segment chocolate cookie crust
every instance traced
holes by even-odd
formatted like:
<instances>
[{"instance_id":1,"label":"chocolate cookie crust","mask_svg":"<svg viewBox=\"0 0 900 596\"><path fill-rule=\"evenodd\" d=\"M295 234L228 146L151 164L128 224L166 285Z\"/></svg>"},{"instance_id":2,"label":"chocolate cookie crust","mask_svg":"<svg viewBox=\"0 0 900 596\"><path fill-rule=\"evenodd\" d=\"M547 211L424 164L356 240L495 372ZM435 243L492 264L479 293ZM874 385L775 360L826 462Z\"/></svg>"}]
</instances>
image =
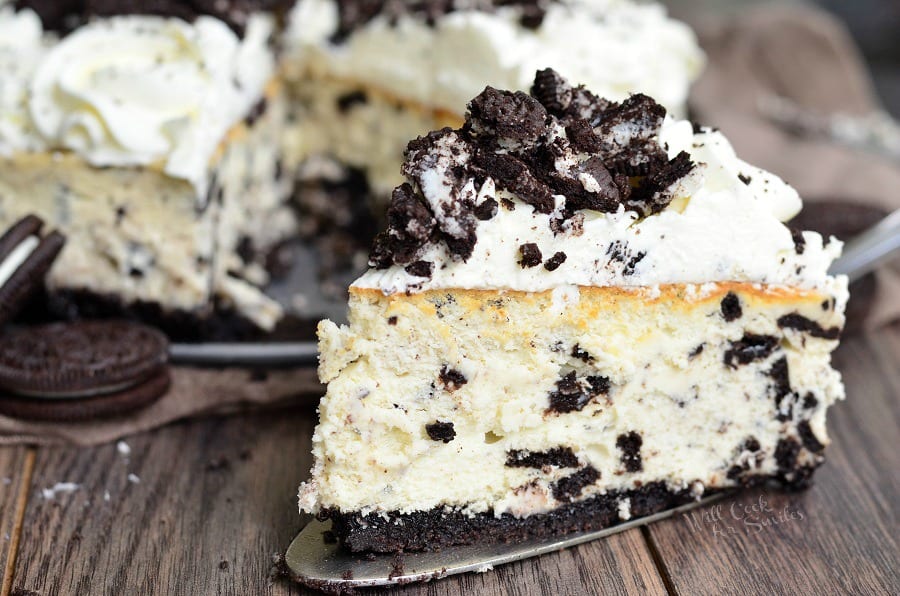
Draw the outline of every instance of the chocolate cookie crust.
<instances>
[{"instance_id":1,"label":"chocolate cookie crust","mask_svg":"<svg viewBox=\"0 0 900 596\"><path fill-rule=\"evenodd\" d=\"M284 13L294 4L293 0L153 0L149 1L133 0L17 0L14 7L18 10L26 8L33 10L41 18L44 28L61 33L67 33L88 21L93 17L106 17L124 15L148 15L179 18L191 22L202 16L210 16L220 19L239 35L242 35L251 15L258 12Z\"/></svg>"},{"instance_id":2,"label":"chocolate cookie crust","mask_svg":"<svg viewBox=\"0 0 900 596\"><path fill-rule=\"evenodd\" d=\"M520 12L519 22L526 28L537 29L543 21L548 6L558 0L409 0L401 2L393 2L381 0L337 0L339 20L338 29L332 37L332 42L341 43L355 31L362 28L377 17L384 17L390 22L396 22L401 16L409 16L420 20L433 27L437 20L444 15L462 10L477 10L483 12L493 12L502 8L513 8Z\"/></svg>"}]
</instances>

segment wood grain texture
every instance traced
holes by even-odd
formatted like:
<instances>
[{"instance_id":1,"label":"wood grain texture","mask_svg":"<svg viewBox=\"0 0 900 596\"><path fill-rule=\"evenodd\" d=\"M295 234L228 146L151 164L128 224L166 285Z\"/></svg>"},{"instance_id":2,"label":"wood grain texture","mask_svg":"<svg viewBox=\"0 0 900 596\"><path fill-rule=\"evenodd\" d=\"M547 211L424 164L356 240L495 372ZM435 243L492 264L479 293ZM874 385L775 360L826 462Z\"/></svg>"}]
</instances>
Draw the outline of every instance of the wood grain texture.
<instances>
[{"instance_id":1,"label":"wood grain texture","mask_svg":"<svg viewBox=\"0 0 900 596\"><path fill-rule=\"evenodd\" d=\"M0 596L6 596L11 588L11 580L16 558L22 510L25 504L26 487L30 474L30 466L33 460L33 451L23 447L9 447L0 449L0 569L4 575L0 587Z\"/></svg>"},{"instance_id":2,"label":"wood grain texture","mask_svg":"<svg viewBox=\"0 0 900 596\"><path fill-rule=\"evenodd\" d=\"M269 582L273 554L284 550L302 524L296 508L296 488L310 468L309 442L315 418L311 410L240 418L222 418L179 424L128 439L131 453L126 457L113 445L88 449L42 448L38 452L13 586L15 590L35 592L44 596L60 594L284 594L298 591L287 585ZM61 481L79 482L80 489L45 500L40 491Z\"/></svg>"},{"instance_id":3,"label":"wood grain texture","mask_svg":"<svg viewBox=\"0 0 900 596\"><path fill-rule=\"evenodd\" d=\"M664 574L676 593L755 594L769 593L826 594L896 594L900 586L897 533L900 498L900 464L898 410L900 403L900 326L874 335L847 339L835 354L836 367L843 372L849 398L829 411L829 430L833 442L826 452L826 463L816 474L814 487L802 493L781 493L761 489L739 494L718 508L706 509L706 517L691 513L658 523L645 530L661 561Z\"/></svg>"},{"instance_id":4,"label":"wood grain texture","mask_svg":"<svg viewBox=\"0 0 900 596\"><path fill-rule=\"evenodd\" d=\"M499 567L488 573L455 576L427 584L406 586L383 592L395 596L496 595L527 596L538 594L569 596L592 594L620 595L633 594L667 594L661 578L638 528L598 541L563 551Z\"/></svg>"},{"instance_id":5,"label":"wood grain texture","mask_svg":"<svg viewBox=\"0 0 900 596\"><path fill-rule=\"evenodd\" d=\"M37 451L12 584L14 594L112 594L135 593L290 595L311 593L281 578L271 580L272 555L285 549L303 522L296 512L296 487L308 474L314 414L309 409L183 423L128 439L131 452L126 458L114 445L88 449L41 448ZM899 581L895 532L900 501L898 397L900 390L900 326L875 336L848 339L835 356L844 373L850 398L830 412L831 446L814 488L804 493L747 492L700 517L683 516L562 552L501 567L489 573L468 575L380 592L400 596L476 594L657 594L856 593L865 594L896 593ZM27 450L0 450L0 476L25 465ZM751 522L731 518L731 504L744 510L758 504L762 496L769 510ZM42 491L64 480L80 484L76 491L45 498ZM5 498L0 509L0 520L7 528L15 517L14 503ZM711 519L718 510L722 520Z\"/></svg>"}]
</instances>

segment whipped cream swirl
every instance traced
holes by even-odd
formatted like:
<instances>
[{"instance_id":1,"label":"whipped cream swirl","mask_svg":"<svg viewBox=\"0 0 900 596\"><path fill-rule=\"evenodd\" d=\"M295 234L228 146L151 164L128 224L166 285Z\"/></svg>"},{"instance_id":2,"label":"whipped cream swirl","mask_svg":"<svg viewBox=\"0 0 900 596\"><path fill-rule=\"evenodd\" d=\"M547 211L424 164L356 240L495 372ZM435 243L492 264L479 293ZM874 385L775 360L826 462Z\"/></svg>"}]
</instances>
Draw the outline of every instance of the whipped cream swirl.
<instances>
[{"instance_id":1,"label":"whipped cream swirl","mask_svg":"<svg viewBox=\"0 0 900 596\"><path fill-rule=\"evenodd\" d=\"M340 10L335 0L299 0L292 13L286 43L297 64L320 74L364 84L406 100L462 114L467 101L488 84L503 89L527 89L536 70L551 66L574 82L585 85L601 96L621 100L634 91L647 93L678 114L684 111L689 85L699 73L705 60L692 31L684 24L669 18L661 5L621 0L560 0L547 3L543 19L535 29L525 25L521 6L496 6L490 11L462 8L437 17L432 25L422 15L401 14L397 19L380 13L339 42L331 43L340 26Z\"/></svg>"},{"instance_id":2,"label":"whipped cream swirl","mask_svg":"<svg viewBox=\"0 0 900 596\"><path fill-rule=\"evenodd\" d=\"M633 287L732 281L818 288L832 284L827 269L841 251L841 243L812 232L791 231L784 223L802 208L797 192L777 177L740 160L723 134L669 117L649 97L636 95L617 105L570 86L551 70L539 73L533 93L539 98L487 89L470 103L466 126L456 131L443 130L411 143L404 168L408 183L394 191L387 230L376 240L370 263L374 267L354 283L354 287L377 289L386 294L447 288L540 291L578 286Z\"/></svg>"},{"instance_id":3,"label":"whipped cream swirl","mask_svg":"<svg viewBox=\"0 0 900 596\"><path fill-rule=\"evenodd\" d=\"M15 149L62 149L74 151L94 166L138 166L158 164L167 175L190 182L202 197L207 191L209 163L228 130L248 113L260 99L274 71L274 58L268 44L274 25L269 16L256 15L249 20L244 38L239 38L224 22L203 15L190 24L179 19L148 16L124 16L98 20L84 26L59 41L17 72L2 74L2 90L14 86L28 90L23 107L17 110L15 119L26 123L20 127L21 134L0 130L0 146L7 145ZM40 30L33 13L25 10L15 15L4 14L0 26L15 26L10 19L26 19L31 48L40 45Z\"/></svg>"}]
</instances>

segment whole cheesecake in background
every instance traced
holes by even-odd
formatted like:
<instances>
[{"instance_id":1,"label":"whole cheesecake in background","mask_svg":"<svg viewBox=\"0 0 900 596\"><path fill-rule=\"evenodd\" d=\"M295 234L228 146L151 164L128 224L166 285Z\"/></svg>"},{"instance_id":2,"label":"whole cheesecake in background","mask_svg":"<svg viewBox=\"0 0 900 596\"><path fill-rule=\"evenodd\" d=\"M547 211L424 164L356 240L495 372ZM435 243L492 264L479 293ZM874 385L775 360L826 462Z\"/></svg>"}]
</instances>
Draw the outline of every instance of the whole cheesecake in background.
<instances>
[{"instance_id":1,"label":"whole cheesecake in background","mask_svg":"<svg viewBox=\"0 0 900 596\"><path fill-rule=\"evenodd\" d=\"M617 99L638 88L648 89L675 110L683 109L688 87L702 65L702 55L688 27L666 18L662 7L615 0L380 2L365 0L253 0L133 2L122 0L0 2L0 227L33 213L65 233L70 240L48 279L50 313L68 318L127 315L155 323L177 338L258 336L273 329L286 312L265 293L277 249L288 239L311 240L321 253L319 278L355 272L376 223L369 210L367 191L386 200L396 182L406 140L443 125L461 125L466 100L488 84L524 89L534 69L549 64ZM291 307L301 319L321 315Z\"/></svg>"},{"instance_id":2,"label":"whole cheesecake in background","mask_svg":"<svg viewBox=\"0 0 900 596\"><path fill-rule=\"evenodd\" d=\"M393 552L488 540L510 540L604 527L677 505L726 488L773 480L795 488L807 485L827 446L826 409L845 395L839 375L829 363L844 321L847 279L826 274L842 243L783 225L802 207L796 192L778 178L738 159L722 133L671 118L650 96L635 94L617 104L570 84L552 70L538 72L530 95L488 88L470 102L465 124L457 130L446 128L410 142L403 171L407 181L395 189L388 214L389 228L374 242L369 271L350 287L350 325L320 324L320 379L328 384L313 441L314 468L299 494L301 510L332 520L334 532L349 550Z\"/></svg>"},{"instance_id":3,"label":"whole cheesecake in background","mask_svg":"<svg viewBox=\"0 0 900 596\"><path fill-rule=\"evenodd\" d=\"M622 0L427 0L419 2L373 2L366 0L297 0L284 37L284 67L292 94L296 131L288 138L287 161L296 163L311 155L326 154L349 166L363 170L375 195L387 197L400 181L399 168L407 141L433 129L462 125L466 102L489 84L500 88L528 90L534 71L549 66L603 96L619 100L638 90L650 94L675 113L685 113L689 85L699 75L704 59L693 33L686 25L667 17L663 5Z\"/></svg>"},{"instance_id":4,"label":"whole cheesecake in background","mask_svg":"<svg viewBox=\"0 0 900 596\"><path fill-rule=\"evenodd\" d=\"M225 310L259 328L270 329L281 315L281 308L257 288L267 277L257 258L278 241L294 233L296 222L288 204L293 182L282 174L281 141L287 107L272 45L276 25L272 2L141 3L89 1L60 3L23 1L0 7L0 225L6 226L27 214L35 214L67 235L69 241L47 282L52 298L62 312L98 314L136 313L174 329Z\"/></svg>"}]
</instances>

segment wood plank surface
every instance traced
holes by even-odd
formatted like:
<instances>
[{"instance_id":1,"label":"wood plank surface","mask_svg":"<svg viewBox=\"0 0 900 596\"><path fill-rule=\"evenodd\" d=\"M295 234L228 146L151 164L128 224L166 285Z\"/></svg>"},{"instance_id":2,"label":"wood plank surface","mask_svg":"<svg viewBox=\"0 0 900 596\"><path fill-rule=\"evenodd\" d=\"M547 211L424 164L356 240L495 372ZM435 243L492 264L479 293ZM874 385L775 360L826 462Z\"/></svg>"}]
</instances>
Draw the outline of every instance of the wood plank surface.
<instances>
[{"instance_id":1,"label":"wood plank surface","mask_svg":"<svg viewBox=\"0 0 900 596\"><path fill-rule=\"evenodd\" d=\"M309 410L185 423L128 439L130 453L126 456L113 445L90 449L45 448L38 451L13 585L21 594L115 594L132 593L239 594L279 594L308 593L285 580L271 582L272 556L285 549L302 524L296 509L296 487L308 474L310 442L314 413ZM638 530L538 560L523 562L489 573L393 590L399 594L525 594L537 587L555 594L610 593L666 593L660 576ZM78 483L77 489L47 498L42 494L60 482Z\"/></svg>"},{"instance_id":2,"label":"wood plank surface","mask_svg":"<svg viewBox=\"0 0 900 596\"><path fill-rule=\"evenodd\" d=\"M844 375L848 398L829 411L828 427L833 444L826 450L826 463L817 471L813 488L800 493L781 493L759 489L738 495L703 516L688 513L650 526L645 531L659 557L665 575L676 593L751 594L897 594L900 590L900 568L897 535L900 500L900 425L897 420L900 402L900 325L873 335L846 339L835 355L835 365Z\"/></svg>"},{"instance_id":3,"label":"wood plank surface","mask_svg":"<svg viewBox=\"0 0 900 596\"><path fill-rule=\"evenodd\" d=\"M189 594L304 594L309 592L281 578L272 579L272 555L283 551L303 523L296 511L295 487L308 475L313 411L296 410L182 423L127 439L129 454L113 445L89 449L41 448L35 454L12 583L12 595L160 593ZM659 594L856 593L865 594L896 593L899 583L895 534L900 493L896 471L900 469L898 407L900 384L900 328L875 335L848 339L836 354L837 365L844 373L850 398L831 411L829 426L833 441L815 486L807 492L788 494L758 491L742 494L716 510L706 509L707 517L682 516L559 553L498 568L493 572L469 575L381 592L397 595L490 594ZM0 479L10 470L0 514L4 530L15 526L18 484L33 450L0 449ZM732 503L742 511L759 504L761 496L768 509L753 522L730 518ZM59 481L79 484L73 492L52 491ZM715 526L714 510L724 518Z\"/></svg>"},{"instance_id":4,"label":"wood plank surface","mask_svg":"<svg viewBox=\"0 0 900 596\"><path fill-rule=\"evenodd\" d=\"M5 447L0 450L0 567L3 571L3 579L0 585L0 595L7 596L11 588L11 581L14 568L22 518L31 470L34 458L34 451L25 447Z\"/></svg>"},{"instance_id":5,"label":"wood plank surface","mask_svg":"<svg viewBox=\"0 0 900 596\"><path fill-rule=\"evenodd\" d=\"M301 526L296 507L296 487L310 467L309 442L313 426L312 411L214 419L179 424L127 439L131 454L126 455L113 445L89 449L43 448L38 451L13 585L20 593L46 596L60 594L290 594L288 586L269 582L273 554L283 550ZM79 483L79 489L44 499L41 491L62 481Z\"/></svg>"}]
</instances>

